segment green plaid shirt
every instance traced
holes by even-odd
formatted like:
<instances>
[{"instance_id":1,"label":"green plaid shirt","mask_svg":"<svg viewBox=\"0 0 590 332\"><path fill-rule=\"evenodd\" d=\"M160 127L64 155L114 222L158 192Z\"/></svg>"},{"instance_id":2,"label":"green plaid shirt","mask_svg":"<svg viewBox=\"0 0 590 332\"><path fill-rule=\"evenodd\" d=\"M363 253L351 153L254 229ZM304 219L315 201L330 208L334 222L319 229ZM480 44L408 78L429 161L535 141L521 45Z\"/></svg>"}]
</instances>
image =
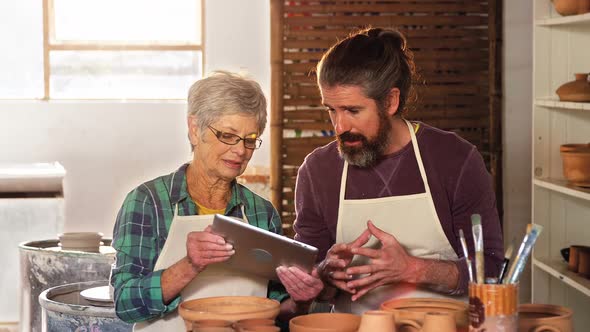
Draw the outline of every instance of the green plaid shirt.
<instances>
[{"instance_id":1,"label":"green plaid shirt","mask_svg":"<svg viewBox=\"0 0 590 332\"><path fill-rule=\"evenodd\" d=\"M177 171L142 184L128 194L118 214L113 233L113 247L117 250L116 263L112 270L111 283L115 290L115 307L117 316L127 322L137 322L160 317L176 309L181 300L179 296L166 306L162 301L161 278L162 270L154 271L154 267L167 238L174 214L175 206L178 205L178 215L198 215L198 208L187 193L186 172L188 164L184 164ZM226 208L225 215L243 218L241 208L243 204L247 220L252 225L279 234L283 233L278 213L271 203L234 181L232 185L232 197ZM282 301L287 295L283 286L276 282L269 282L267 297Z\"/></svg>"}]
</instances>

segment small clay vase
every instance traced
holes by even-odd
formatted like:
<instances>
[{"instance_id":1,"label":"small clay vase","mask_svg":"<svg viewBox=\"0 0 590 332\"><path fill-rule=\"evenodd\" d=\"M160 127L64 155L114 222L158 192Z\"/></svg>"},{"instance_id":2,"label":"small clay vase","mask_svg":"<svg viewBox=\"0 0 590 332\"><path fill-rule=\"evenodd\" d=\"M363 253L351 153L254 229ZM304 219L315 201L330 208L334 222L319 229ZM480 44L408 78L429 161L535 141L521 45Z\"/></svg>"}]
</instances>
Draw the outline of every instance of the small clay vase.
<instances>
[{"instance_id":1,"label":"small clay vase","mask_svg":"<svg viewBox=\"0 0 590 332\"><path fill-rule=\"evenodd\" d=\"M363 313L361 317L361 321L357 332L395 332L396 329L393 312L388 311L376 310L371 310Z\"/></svg>"},{"instance_id":2,"label":"small clay vase","mask_svg":"<svg viewBox=\"0 0 590 332\"><path fill-rule=\"evenodd\" d=\"M556 92L559 97L560 101L585 102L590 102L590 84L589 77L588 73L575 73L575 80L566 83L560 86L556 91Z\"/></svg>"},{"instance_id":3,"label":"small clay vase","mask_svg":"<svg viewBox=\"0 0 590 332\"><path fill-rule=\"evenodd\" d=\"M560 152L563 163L563 173L565 178L573 185L583 187L590 187L590 144L565 144L560 146Z\"/></svg>"},{"instance_id":4,"label":"small clay vase","mask_svg":"<svg viewBox=\"0 0 590 332\"><path fill-rule=\"evenodd\" d=\"M543 304L522 304L518 310L518 331L539 331L572 332L573 328L572 317L573 313L571 309L562 306Z\"/></svg>"},{"instance_id":5,"label":"small clay vase","mask_svg":"<svg viewBox=\"0 0 590 332\"><path fill-rule=\"evenodd\" d=\"M578 13L578 6L579 8L578 0L552 0L553 3L556 11L561 15L563 16L574 15Z\"/></svg>"}]
</instances>

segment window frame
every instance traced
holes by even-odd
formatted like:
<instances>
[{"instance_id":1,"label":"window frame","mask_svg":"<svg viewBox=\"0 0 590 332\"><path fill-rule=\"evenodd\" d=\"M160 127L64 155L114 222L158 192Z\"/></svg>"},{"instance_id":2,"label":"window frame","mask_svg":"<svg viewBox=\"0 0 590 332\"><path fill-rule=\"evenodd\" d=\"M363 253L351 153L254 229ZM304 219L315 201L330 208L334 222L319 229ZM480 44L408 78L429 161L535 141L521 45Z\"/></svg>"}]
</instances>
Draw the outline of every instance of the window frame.
<instances>
[{"instance_id":1,"label":"window frame","mask_svg":"<svg viewBox=\"0 0 590 332\"><path fill-rule=\"evenodd\" d=\"M56 100L50 97L50 82L51 72L50 53L53 51L184 51L201 52L201 67L204 71L205 57L205 0L196 0L201 9L201 44L177 42L148 43L126 42L90 42L82 40L62 42L54 42L55 38L55 19L54 0L43 0L43 5L43 78L44 88L42 100ZM139 100L149 100L153 99L168 100L178 100L175 98L133 98ZM90 98L94 100L117 100L120 98ZM87 98L77 98L80 99L89 99Z\"/></svg>"}]
</instances>

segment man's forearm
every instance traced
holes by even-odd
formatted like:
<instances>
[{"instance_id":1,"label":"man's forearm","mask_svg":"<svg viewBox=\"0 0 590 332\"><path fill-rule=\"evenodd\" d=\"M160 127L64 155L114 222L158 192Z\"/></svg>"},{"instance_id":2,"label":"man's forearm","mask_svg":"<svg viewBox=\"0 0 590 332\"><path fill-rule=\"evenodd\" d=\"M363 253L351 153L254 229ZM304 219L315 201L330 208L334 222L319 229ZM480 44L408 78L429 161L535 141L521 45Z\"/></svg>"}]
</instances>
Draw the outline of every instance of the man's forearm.
<instances>
[{"instance_id":1,"label":"man's forearm","mask_svg":"<svg viewBox=\"0 0 590 332\"><path fill-rule=\"evenodd\" d=\"M441 293L449 293L455 290L459 281L459 271L456 265L451 261L446 260L424 259L415 257L412 262L412 266L409 270L407 281L413 283L430 290Z\"/></svg>"}]
</instances>

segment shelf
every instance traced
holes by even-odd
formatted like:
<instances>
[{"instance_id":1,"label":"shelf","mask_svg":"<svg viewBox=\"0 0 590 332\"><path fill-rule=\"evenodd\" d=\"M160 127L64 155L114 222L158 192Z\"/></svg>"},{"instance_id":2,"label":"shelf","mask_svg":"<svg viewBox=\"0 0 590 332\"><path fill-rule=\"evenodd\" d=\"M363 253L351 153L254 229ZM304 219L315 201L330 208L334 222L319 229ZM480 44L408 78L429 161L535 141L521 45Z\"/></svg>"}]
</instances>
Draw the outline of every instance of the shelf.
<instances>
[{"instance_id":1,"label":"shelf","mask_svg":"<svg viewBox=\"0 0 590 332\"><path fill-rule=\"evenodd\" d=\"M590 25L590 13L587 13L579 15L564 16L552 17L540 19L535 20L535 24L538 26L548 26L571 25L586 25L586 24Z\"/></svg>"},{"instance_id":2,"label":"shelf","mask_svg":"<svg viewBox=\"0 0 590 332\"><path fill-rule=\"evenodd\" d=\"M544 178L544 179L535 178L533 181L534 185L541 187L567 195L585 200L590 201L590 189L587 189L574 186L570 184L565 180L551 179Z\"/></svg>"},{"instance_id":3,"label":"shelf","mask_svg":"<svg viewBox=\"0 0 590 332\"><path fill-rule=\"evenodd\" d=\"M540 106L552 108L570 109L575 110L586 110L590 111L590 102L565 102L561 101L556 97L544 97L535 99L535 105Z\"/></svg>"},{"instance_id":4,"label":"shelf","mask_svg":"<svg viewBox=\"0 0 590 332\"><path fill-rule=\"evenodd\" d=\"M533 264L544 271L583 293L587 296L590 296L590 279L585 278L578 274L568 270L566 263L562 261L557 259L537 258L533 258Z\"/></svg>"}]
</instances>

